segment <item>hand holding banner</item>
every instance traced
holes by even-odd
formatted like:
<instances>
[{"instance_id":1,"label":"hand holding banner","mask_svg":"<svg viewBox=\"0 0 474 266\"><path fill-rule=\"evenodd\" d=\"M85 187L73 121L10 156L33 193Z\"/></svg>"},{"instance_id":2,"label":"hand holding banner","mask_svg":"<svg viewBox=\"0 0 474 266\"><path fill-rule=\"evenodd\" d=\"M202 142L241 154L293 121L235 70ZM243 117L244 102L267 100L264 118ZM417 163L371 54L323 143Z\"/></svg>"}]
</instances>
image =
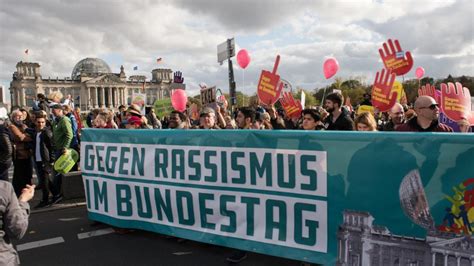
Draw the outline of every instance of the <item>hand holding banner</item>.
<instances>
[{"instance_id":1,"label":"hand holding banner","mask_svg":"<svg viewBox=\"0 0 474 266\"><path fill-rule=\"evenodd\" d=\"M404 55L398 40L395 40L395 46L391 39L388 39L388 46L386 42L383 45L383 50L379 48L379 53L384 64L387 69L390 70L398 76L403 75L410 71L413 65L413 59L410 52L408 50Z\"/></svg>"},{"instance_id":2,"label":"hand holding banner","mask_svg":"<svg viewBox=\"0 0 474 266\"><path fill-rule=\"evenodd\" d=\"M286 113L288 117L293 118L298 118L301 116L302 110L302 106L299 100L295 100L290 92L285 92L280 100L280 102Z\"/></svg>"},{"instance_id":3,"label":"hand holding banner","mask_svg":"<svg viewBox=\"0 0 474 266\"><path fill-rule=\"evenodd\" d=\"M469 90L465 87L463 87L461 83L457 82L454 84L450 82L446 85L445 83L441 83L441 103L442 109L446 116L452 120L457 121L463 119L468 119L471 123L471 125L474 124L474 113L471 109L471 96Z\"/></svg>"},{"instance_id":4,"label":"hand holding banner","mask_svg":"<svg viewBox=\"0 0 474 266\"><path fill-rule=\"evenodd\" d=\"M392 88L395 80L396 75L389 70L387 71L383 69L379 79L379 72L377 72L374 83L372 89L372 103L374 107L378 108L381 112L385 112L390 110L394 105L397 100L398 92L392 92Z\"/></svg>"},{"instance_id":5,"label":"hand holding banner","mask_svg":"<svg viewBox=\"0 0 474 266\"><path fill-rule=\"evenodd\" d=\"M280 76L276 74L278 67L280 59L280 55L277 55L273 70L272 72L266 71L267 70L262 70L258 85L257 94L261 102L267 105L271 105L275 103L279 98L281 92L283 88L283 83L279 82L280 80Z\"/></svg>"}]
</instances>

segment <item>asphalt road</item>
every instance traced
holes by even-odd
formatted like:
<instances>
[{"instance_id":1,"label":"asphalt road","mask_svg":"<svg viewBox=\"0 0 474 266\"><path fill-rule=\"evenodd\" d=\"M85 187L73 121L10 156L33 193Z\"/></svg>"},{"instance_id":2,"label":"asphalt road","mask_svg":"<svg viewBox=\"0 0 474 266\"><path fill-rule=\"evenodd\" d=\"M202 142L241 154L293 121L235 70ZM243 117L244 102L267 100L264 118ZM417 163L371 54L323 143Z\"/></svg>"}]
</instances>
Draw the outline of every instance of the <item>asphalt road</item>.
<instances>
[{"instance_id":1,"label":"asphalt road","mask_svg":"<svg viewBox=\"0 0 474 266\"><path fill-rule=\"evenodd\" d=\"M20 258L22 265L127 265L233 265L226 262L226 257L232 254L233 250L228 248L190 241L178 243L176 239L170 239L163 235L139 230L123 234L118 233L108 226L103 224L94 226L87 218L87 211L85 206L40 212L31 214L28 232L22 240L15 242L19 251ZM300 265L300 262L254 253L249 253L248 258L238 265Z\"/></svg>"}]
</instances>

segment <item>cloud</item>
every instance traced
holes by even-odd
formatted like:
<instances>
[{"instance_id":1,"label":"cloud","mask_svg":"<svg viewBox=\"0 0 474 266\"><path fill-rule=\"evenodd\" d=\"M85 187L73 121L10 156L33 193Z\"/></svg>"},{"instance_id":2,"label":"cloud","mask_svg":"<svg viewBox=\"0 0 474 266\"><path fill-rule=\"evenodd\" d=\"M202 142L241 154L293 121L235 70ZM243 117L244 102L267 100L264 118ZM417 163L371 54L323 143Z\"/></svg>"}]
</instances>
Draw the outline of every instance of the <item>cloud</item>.
<instances>
[{"instance_id":1,"label":"cloud","mask_svg":"<svg viewBox=\"0 0 474 266\"><path fill-rule=\"evenodd\" d=\"M204 16L214 20L224 28L231 32L240 34L249 32L263 34L267 32L273 27L279 26L287 22L288 18L296 17L307 8L307 4L311 1L296 1L274 0L263 0L255 1L251 0L229 1L199 0L196 1L182 0L172 1L172 3L181 8L190 11L200 17Z\"/></svg>"},{"instance_id":2,"label":"cloud","mask_svg":"<svg viewBox=\"0 0 474 266\"><path fill-rule=\"evenodd\" d=\"M472 15L473 3L471 0L461 0L446 6L444 6L429 12L422 14L410 14L382 23L368 23L368 28L384 36L399 39L404 49L413 51L419 54L429 54L434 55L456 53L462 50L467 46L472 45L474 34L474 20Z\"/></svg>"},{"instance_id":3,"label":"cloud","mask_svg":"<svg viewBox=\"0 0 474 266\"><path fill-rule=\"evenodd\" d=\"M235 36L237 49L248 48L252 61L245 71L240 70L234 59L234 73L238 88L248 94L254 93L262 69L272 70L276 54L281 54L280 75L296 86L312 89L333 82L323 78L322 65L327 56L337 57L341 67L337 77L366 76L369 83L373 79L374 73L382 67L377 50L388 37L398 38L405 50L410 50L415 57L415 66L423 66L429 75L436 77L445 77L449 74L474 75L473 17L470 13L474 5L471 0L445 1L376 1L370 0L304 1L265 0L261 1L167 0L142 0L136 1L116 0L88 1L32 0L0 0L0 34L4 40L0 45L0 83L7 87L18 60L40 62L43 77L69 77L75 64L85 57L97 57L106 59L114 72L119 72L119 68L123 63L127 75L144 74L150 78L152 69L160 67L182 71L190 94L198 94L200 82L218 86L224 91L228 91L228 76L227 63L221 66L217 63L216 46L231 36ZM28 48L31 54L26 58L22 52ZM157 65L155 59L163 57L163 64ZM132 71L133 66L139 66L139 71ZM410 71L406 77L414 76Z\"/></svg>"}]
</instances>

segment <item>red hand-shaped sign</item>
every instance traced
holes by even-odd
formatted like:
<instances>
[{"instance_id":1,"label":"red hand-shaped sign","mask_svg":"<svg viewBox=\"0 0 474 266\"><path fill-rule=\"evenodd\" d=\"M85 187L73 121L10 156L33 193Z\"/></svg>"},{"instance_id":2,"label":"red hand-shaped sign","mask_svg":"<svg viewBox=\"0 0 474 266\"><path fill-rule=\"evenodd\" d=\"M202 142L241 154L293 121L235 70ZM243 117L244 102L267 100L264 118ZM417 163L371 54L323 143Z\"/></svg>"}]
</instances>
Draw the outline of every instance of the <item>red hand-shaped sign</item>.
<instances>
[{"instance_id":1,"label":"red hand-shaped sign","mask_svg":"<svg viewBox=\"0 0 474 266\"><path fill-rule=\"evenodd\" d=\"M288 92L284 92L283 96L280 100L280 102L288 117L293 118L298 118L301 116L302 110L302 106L299 100L295 100L292 95L292 94Z\"/></svg>"},{"instance_id":2,"label":"red hand-shaped sign","mask_svg":"<svg viewBox=\"0 0 474 266\"><path fill-rule=\"evenodd\" d=\"M398 94L395 90L392 94L392 87L395 80L396 75L390 71L383 69L379 79L379 72L376 73L375 80L372 89L372 103L374 107L378 108L381 112L385 112L391 109L394 105L397 99Z\"/></svg>"},{"instance_id":3,"label":"red hand-shaped sign","mask_svg":"<svg viewBox=\"0 0 474 266\"><path fill-rule=\"evenodd\" d=\"M461 83L457 82L454 84L450 82L446 85L445 83L441 83L441 104L443 111L447 117L454 121L458 121L462 119L468 119L471 123L471 125L474 124L474 113L471 109L471 96L469 90L465 87L463 87Z\"/></svg>"},{"instance_id":4,"label":"red hand-shaped sign","mask_svg":"<svg viewBox=\"0 0 474 266\"><path fill-rule=\"evenodd\" d=\"M413 65L413 59L410 52L408 50L404 55L398 40L393 41L390 39L388 39L388 46L386 42L383 45L383 49L379 48L379 52L382 60L386 68L390 70L398 76L403 75L410 71Z\"/></svg>"},{"instance_id":5,"label":"red hand-shaped sign","mask_svg":"<svg viewBox=\"0 0 474 266\"><path fill-rule=\"evenodd\" d=\"M281 92L283 88L283 83L279 82L280 80L280 76L276 74L280 59L280 55L277 55L273 70L272 72L267 71L263 69L258 84L257 94L261 102L267 105L271 105L275 103L279 98Z\"/></svg>"}]
</instances>

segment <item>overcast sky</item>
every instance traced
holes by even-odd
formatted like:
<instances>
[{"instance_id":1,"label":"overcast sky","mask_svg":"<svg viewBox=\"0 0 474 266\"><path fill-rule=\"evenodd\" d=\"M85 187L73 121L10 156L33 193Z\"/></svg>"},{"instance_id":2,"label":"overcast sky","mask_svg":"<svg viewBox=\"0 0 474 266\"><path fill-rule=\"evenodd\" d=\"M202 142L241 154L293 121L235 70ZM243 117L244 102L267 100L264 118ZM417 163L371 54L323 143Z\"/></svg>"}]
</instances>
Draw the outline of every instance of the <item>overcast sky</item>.
<instances>
[{"instance_id":1,"label":"overcast sky","mask_svg":"<svg viewBox=\"0 0 474 266\"><path fill-rule=\"evenodd\" d=\"M74 65L80 60L87 57L97 57L106 61L116 74L124 64L126 75L146 75L150 78L152 69L159 67L182 71L190 96L198 93L198 84L202 82L220 87L224 91L228 91L227 63L221 66L217 63L217 46L229 37L235 37L237 50L244 48L250 52L251 61L245 72L239 68L234 58L234 70L237 89L249 94L255 93L261 69L271 70L277 53L281 55L279 74L293 85L311 89L331 83L333 79L325 80L322 71L322 64L329 55L339 60L340 70L336 76L344 78L363 76L366 83L372 83L376 71L383 67L377 49L389 38L398 39L403 49L411 51L415 62L413 68L404 78L413 78L415 67L424 66L427 75L438 78L445 77L449 74L474 76L474 0L389 1L377 0L308 1L258 0L181 0L177 1L143 0L98 0L92 1L40 0L0 0L0 83L8 89L16 63L22 60L40 63L42 77L70 77ZM164 58L161 64L155 63L158 57ZM25 56L24 49L29 49L29 55ZM133 66L138 66L138 71L133 71Z\"/></svg>"}]
</instances>

